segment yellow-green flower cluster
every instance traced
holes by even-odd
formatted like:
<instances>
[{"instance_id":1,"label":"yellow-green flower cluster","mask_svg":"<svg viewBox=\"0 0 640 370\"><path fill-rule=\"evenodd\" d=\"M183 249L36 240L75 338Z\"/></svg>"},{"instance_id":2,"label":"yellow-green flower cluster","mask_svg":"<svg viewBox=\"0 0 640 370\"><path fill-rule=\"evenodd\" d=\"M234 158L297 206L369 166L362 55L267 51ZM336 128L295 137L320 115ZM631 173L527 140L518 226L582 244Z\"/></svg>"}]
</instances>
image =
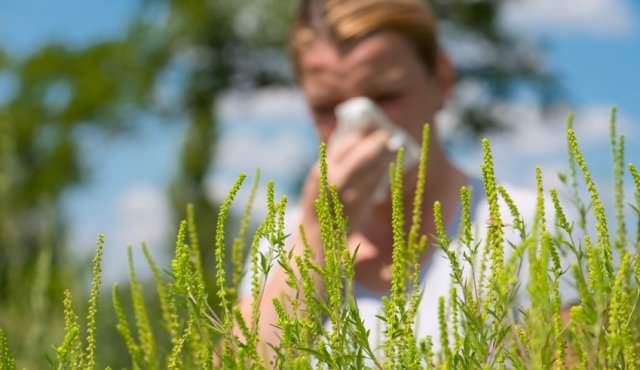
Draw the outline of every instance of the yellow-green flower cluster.
<instances>
[{"instance_id":1,"label":"yellow-green flower cluster","mask_svg":"<svg viewBox=\"0 0 640 370\"><path fill-rule=\"evenodd\" d=\"M610 136L612 155L614 166L614 183L615 205L616 223L617 227L616 236L616 247L619 253L623 253L627 243L626 237L627 233L624 209L624 171L625 167L624 163L625 139L624 135L618 136L617 129L617 109L613 108L611 113L610 128Z\"/></svg>"},{"instance_id":2,"label":"yellow-green flower cluster","mask_svg":"<svg viewBox=\"0 0 640 370\"><path fill-rule=\"evenodd\" d=\"M14 358L9 347L8 341L2 329L0 329L0 370L16 370L16 363Z\"/></svg>"}]
</instances>

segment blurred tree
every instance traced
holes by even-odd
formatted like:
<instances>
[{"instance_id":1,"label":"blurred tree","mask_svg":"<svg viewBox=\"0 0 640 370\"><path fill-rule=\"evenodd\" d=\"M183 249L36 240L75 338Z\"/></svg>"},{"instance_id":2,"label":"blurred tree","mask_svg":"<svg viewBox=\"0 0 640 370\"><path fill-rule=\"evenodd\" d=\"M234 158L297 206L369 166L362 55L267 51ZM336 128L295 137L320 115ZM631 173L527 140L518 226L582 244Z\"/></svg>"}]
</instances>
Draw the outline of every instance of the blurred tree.
<instances>
[{"instance_id":1,"label":"blurred tree","mask_svg":"<svg viewBox=\"0 0 640 370\"><path fill-rule=\"evenodd\" d=\"M474 98L453 99L452 104L458 127L472 138L494 129L508 129L510 122L492 107L511 102L518 93L526 92L536 99L538 104L544 111L562 100L564 92L545 62L545 49L541 41L505 28L502 16L507 2L498 0L428 0L439 19L441 35L445 46L453 55L458 86L474 88Z\"/></svg>"},{"instance_id":2,"label":"blurred tree","mask_svg":"<svg viewBox=\"0 0 640 370\"><path fill-rule=\"evenodd\" d=\"M3 214L11 214L10 221L3 221L0 239L0 253L6 253L8 243L22 246L20 253L28 257L40 234L36 230L45 224L43 207L53 208L58 216L59 201L63 192L86 177L87 172L82 159L78 134L83 127L105 134L123 133L133 128L141 113L183 119L187 124L171 193L177 219L183 216L183 205L188 202L196 204L205 246L212 245L215 210L204 189L205 177L211 165L216 134L216 115L212 114L217 95L230 88L258 88L269 85L291 83L283 45L295 0L226 1L214 0L157 0L140 2L139 11L122 37L98 42L85 48L73 48L59 44L46 45L24 60L12 63L0 53L0 69L4 65L17 82L14 93L2 108L2 147L4 180L0 180L0 191L11 195L3 200ZM458 79L461 84L473 84L483 91L482 100L455 102L462 127L474 134L503 125L490 108L498 102L506 101L524 86L528 86L544 105L555 100L559 91L551 75L544 70L543 49L532 41L502 29L499 15L504 2L492 0L434 0L430 3L440 19L444 43L454 51L462 45L475 48L477 58L457 58ZM55 245L65 233L61 222L50 236ZM173 91L168 98L161 91ZM0 278L0 299L3 293Z\"/></svg>"},{"instance_id":3,"label":"blurred tree","mask_svg":"<svg viewBox=\"0 0 640 370\"><path fill-rule=\"evenodd\" d=\"M12 64L4 54L0 54L0 68L7 68L17 82L14 94L4 106L0 115L3 164L1 168L0 193L7 194L2 203L3 221L0 236L0 261L9 261L5 256L9 245L20 245L18 258L30 258L40 236L36 231L52 220L43 218L44 208L57 210L52 214L59 215L59 200L64 191L86 177L87 172L82 160L78 132L83 128L110 134L126 132L134 127L139 114L148 113L185 120L187 124L171 193L177 219L183 217L184 204L190 202L196 205L204 247L212 244L215 207L206 195L204 183L212 162L217 118L212 112L218 94L232 87L252 88L292 83L283 47L296 0L223 1L191 0L140 1L138 14L121 38L97 42L89 47L78 49L59 44L47 45L24 60ZM454 102L461 127L474 135L504 125L490 108L497 103L511 99L517 90L526 85L544 105L556 100L559 90L552 77L543 67L543 48L530 40L501 28L500 15L503 2L492 0L432 0L431 5L441 21L443 39L454 55L459 83L466 85L472 84L483 92L479 100ZM59 244L64 233L63 223L58 223L49 236L53 244ZM473 50L475 58L455 58L456 49ZM0 262L0 301L3 295L3 263ZM162 90L173 90L168 99L162 96Z\"/></svg>"},{"instance_id":4,"label":"blurred tree","mask_svg":"<svg viewBox=\"0 0 640 370\"><path fill-rule=\"evenodd\" d=\"M65 190L82 182L90 172L83 160L80 134L85 131L107 135L122 134L134 129L140 116L151 114L169 121L185 121L186 126L178 163L170 189L176 219L183 218L185 203L195 204L202 246L209 249L213 244L216 207L205 192L205 180L212 163L217 117L214 112L216 97L230 88L255 88L292 82L283 45L296 0L140 0L137 14L121 37L98 41L87 47L75 48L60 44L46 45L24 59L16 60L0 52L0 71L15 81L13 90L6 102L0 102L0 307L7 298L11 281L9 275L22 276L20 272L10 272L9 266L25 266L24 271L32 271L38 245L63 245L65 233L60 202ZM539 43L502 29L500 15L504 2L495 0L434 0L430 2L439 19L445 43L453 52L460 85L471 84L483 91L481 100L454 102L461 127L472 135L504 125L490 107L512 98L524 85L545 105L557 99L559 90L552 77L544 68L544 50ZM473 48L481 58L455 58L456 50L461 45ZM53 253L51 261L60 261L59 253Z\"/></svg>"}]
</instances>

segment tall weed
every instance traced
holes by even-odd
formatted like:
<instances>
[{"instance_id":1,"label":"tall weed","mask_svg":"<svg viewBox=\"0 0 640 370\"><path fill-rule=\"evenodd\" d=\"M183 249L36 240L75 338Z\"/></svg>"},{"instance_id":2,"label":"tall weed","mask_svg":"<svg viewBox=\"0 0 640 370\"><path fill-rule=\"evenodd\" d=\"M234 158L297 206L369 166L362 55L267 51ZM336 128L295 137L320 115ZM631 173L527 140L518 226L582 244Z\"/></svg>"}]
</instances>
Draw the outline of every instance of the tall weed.
<instances>
[{"instance_id":1,"label":"tall weed","mask_svg":"<svg viewBox=\"0 0 640 370\"><path fill-rule=\"evenodd\" d=\"M117 285L111 290L118 330L129 353L131 369L269 369L356 369L365 368L388 369L593 369L612 368L637 369L640 365L640 257L640 227L632 237L625 219L624 175L627 167L637 189L630 207L640 214L640 174L634 164L624 165L624 137L617 133L614 110L610 124L615 190L615 232L610 232L611 219L606 216L604 203L591 175L570 118L567 129L569 171L560 177L568 189L545 189L541 168L536 168L536 211L533 220L526 219L506 187L497 182L489 140L482 141L483 154L482 177L490 215L484 235L473 232L471 209L473 194L471 187L460 188L461 219L458 235L447 235L439 201L432 206L436 235L422 235L423 195L427 172L429 129L426 125L411 220L404 220L402 149L390 169L392 210L393 254L391 290L383 300L384 309L380 316L384 338L379 349L369 343L370 328L365 327L353 295L354 255L347 246L347 221L335 187L327 182L326 146L320 146L321 176L320 192L316 204L326 262L317 264L303 228L299 228L306 252L294 256L285 233L286 196L276 200L274 183L267 183L267 216L249 236L250 215L260 179L257 175L241 220L240 235L229 244L225 223L232 203L247 176L241 175L220 208L216 230L214 282L206 281L193 208L189 207L177 235L174 260L166 273L157 266L146 246L142 247L155 281L162 330L152 323L129 248L129 271L132 311L125 308ZM96 352L109 344L95 342L103 239L98 240L86 322L81 326L69 291L64 300L65 333L52 364L57 369L96 369ZM451 266L452 276L449 294L438 298L439 343L437 347L432 337L417 337L415 327L422 295L419 258L430 244L442 249ZM287 272L287 283L297 294L273 299L281 341L270 348L274 356L264 357L265 347L257 330L260 318L257 302L262 299L265 282L276 266ZM247 273L253 302L251 319L246 321L238 310L238 284ZM16 369L4 333L0 330L0 370ZM579 295L578 302L564 302L560 286L562 280L571 279ZM518 280L525 258L528 276L526 287ZM318 275L327 291L319 291L313 278ZM561 202L561 190L569 194L570 206ZM259 243L266 242L271 246L267 253L260 252ZM589 199L581 199L581 182L585 185ZM514 242L504 235L511 229L518 236ZM528 296L528 305L517 301L519 293ZM573 262L567 270L561 261L567 258ZM245 258L250 261L250 271L243 271ZM503 219L507 210L512 220ZM215 299L207 294L215 290Z\"/></svg>"}]
</instances>

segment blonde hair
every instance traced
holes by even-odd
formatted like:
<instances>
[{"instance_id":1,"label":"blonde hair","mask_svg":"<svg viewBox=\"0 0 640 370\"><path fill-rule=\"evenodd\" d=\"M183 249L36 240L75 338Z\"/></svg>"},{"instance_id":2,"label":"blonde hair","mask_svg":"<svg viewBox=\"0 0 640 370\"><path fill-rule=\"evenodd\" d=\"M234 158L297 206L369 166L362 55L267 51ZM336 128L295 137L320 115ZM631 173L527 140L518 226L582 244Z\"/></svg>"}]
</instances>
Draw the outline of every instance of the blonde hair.
<instances>
[{"instance_id":1,"label":"blonde hair","mask_svg":"<svg viewBox=\"0 0 640 370\"><path fill-rule=\"evenodd\" d=\"M437 41L435 20L431 12L422 0L301 0L298 13L290 33L289 42L289 48L290 58L295 69L296 75L300 75L299 62L299 52L314 41L323 38L341 44L357 40L379 31L389 31L398 33L405 38L414 46L419 57L430 71L435 71L439 46Z\"/></svg>"}]
</instances>

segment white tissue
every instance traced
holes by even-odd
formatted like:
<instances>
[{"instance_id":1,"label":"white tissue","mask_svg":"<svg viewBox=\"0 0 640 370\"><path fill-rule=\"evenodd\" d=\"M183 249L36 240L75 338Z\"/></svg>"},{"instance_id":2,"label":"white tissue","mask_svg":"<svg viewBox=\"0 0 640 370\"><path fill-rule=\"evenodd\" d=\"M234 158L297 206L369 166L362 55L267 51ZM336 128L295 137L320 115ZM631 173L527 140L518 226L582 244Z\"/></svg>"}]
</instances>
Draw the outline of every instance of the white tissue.
<instances>
[{"instance_id":1,"label":"white tissue","mask_svg":"<svg viewBox=\"0 0 640 370\"><path fill-rule=\"evenodd\" d=\"M392 151L397 151L401 146L404 147L405 152L403 165L405 172L412 168L419 162L420 154L420 147L416 140L404 130L393 123L375 103L370 99L366 97L355 97L344 102L338 105L335 110L337 121L337 125L336 132L332 135L331 144L339 140L347 133L353 130L366 128L372 125L387 130L390 134L390 138L387 143L387 148ZM389 184L388 174L386 172L373 195L374 202L379 203L384 200Z\"/></svg>"}]
</instances>

